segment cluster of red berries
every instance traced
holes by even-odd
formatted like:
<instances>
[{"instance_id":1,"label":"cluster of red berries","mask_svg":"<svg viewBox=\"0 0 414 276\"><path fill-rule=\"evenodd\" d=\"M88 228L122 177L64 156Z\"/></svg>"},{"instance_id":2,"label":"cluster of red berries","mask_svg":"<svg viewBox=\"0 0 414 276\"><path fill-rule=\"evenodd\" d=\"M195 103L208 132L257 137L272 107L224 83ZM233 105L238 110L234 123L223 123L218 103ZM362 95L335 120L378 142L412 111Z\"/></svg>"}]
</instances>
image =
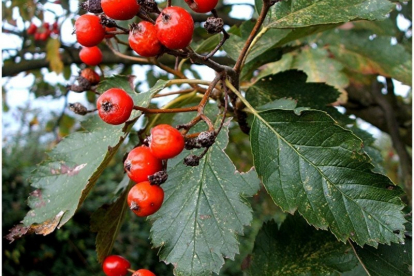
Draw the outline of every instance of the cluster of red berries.
<instances>
[{"instance_id":1,"label":"cluster of red berries","mask_svg":"<svg viewBox=\"0 0 414 276\"><path fill-rule=\"evenodd\" d=\"M127 199L128 207L138 216L147 216L152 214L160 209L164 198L164 190L158 185L166 180L167 175L163 168L163 164L164 160L170 159L181 153L185 145L185 141L183 135L175 128L166 124L160 124L151 129L148 139L148 146L144 145L137 147L130 151L124 163L125 170L130 179L137 183L129 192Z\"/></svg>"},{"instance_id":2,"label":"cluster of red berries","mask_svg":"<svg viewBox=\"0 0 414 276\"><path fill-rule=\"evenodd\" d=\"M49 38L51 34L55 34L58 35L60 31L59 32L59 27L57 21L52 24L48 23L49 22L45 22L39 27L33 23L32 22L27 30L27 34L32 35L34 36L34 40L41 41L45 41Z\"/></svg>"},{"instance_id":3,"label":"cluster of red berries","mask_svg":"<svg viewBox=\"0 0 414 276\"><path fill-rule=\"evenodd\" d=\"M138 54L145 57L152 57L161 54L163 47L173 50L182 49L188 46L191 42L194 28L194 24L192 16L183 8L176 6L170 6L159 12L158 8L152 11L158 12L158 16L154 23L147 21L143 21L131 24L128 39L130 47ZM93 66L99 64L102 60L102 54L100 50L97 46L104 38L112 38L117 28L112 26L108 27L103 23L102 18L95 14L103 14L111 19L118 20L129 20L136 16L140 11L141 7L136 0L89 0L81 6L94 14L86 14L79 17L75 23L75 31L78 42L84 47L80 53L81 60L88 65ZM218 0L186 0L186 2L193 11L200 13L210 12L217 4Z\"/></svg>"},{"instance_id":4,"label":"cluster of red berries","mask_svg":"<svg viewBox=\"0 0 414 276\"><path fill-rule=\"evenodd\" d=\"M102 267L105 274L105 275L110 276L123 276L127 275L128 271L130 271L131 266L129 261L123 257L118 255L111 255L107 257L106 257L103 263L103 267ZM132 269L133 273L132 276L156 276L154 273L149 270L145 269L141 269L134 271Z\"/></svg>"},{"instance_id":5,"label":"cluster of red berries","mask_svg":"<svg viewBox=\"0 0 414 276\"><path fill-rule=\"evenodd\" d=\"M127 174L131 180L137 183L129 192L127 199L128 205L133 212L138 216L147 216L152 214L159 210L163 202L164 196L164 190L158 185L166 181L166 174L163 170L163 160L171 159L181 153L185 146L185 141L183 135L175 128L166 124L161 124L151 129L148 139L148 146L144 145L137 147L130 151L124 163L124 167ZM132 97L125 91L119 88L111 88L100 95L97 101L97 107L100 118L107 123L115 125L121 124L127 121L133 109L134 105Z\"/></svg>"}]
</instances>

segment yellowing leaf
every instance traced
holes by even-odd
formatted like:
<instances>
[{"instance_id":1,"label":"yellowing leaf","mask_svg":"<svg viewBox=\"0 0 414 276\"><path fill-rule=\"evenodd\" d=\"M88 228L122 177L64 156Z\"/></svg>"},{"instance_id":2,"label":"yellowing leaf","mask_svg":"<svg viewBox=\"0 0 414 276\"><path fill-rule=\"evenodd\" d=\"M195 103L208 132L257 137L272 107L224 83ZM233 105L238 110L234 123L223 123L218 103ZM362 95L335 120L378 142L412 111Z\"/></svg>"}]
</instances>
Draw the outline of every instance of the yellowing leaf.
<instances>
[{"instance_id":1,"label":"yellowing leaf","mask_svg":"<svg viewBox=\"0 0 414 276\"><path fill-rule=\"evenodd\" d=\"M46 46L46 60L49 61L49 68L53 71L59 74L63 71L64 66L60 56L59 50L60 46L60 41L57 39L49 39Z\"/></svg>"}]
</instances>

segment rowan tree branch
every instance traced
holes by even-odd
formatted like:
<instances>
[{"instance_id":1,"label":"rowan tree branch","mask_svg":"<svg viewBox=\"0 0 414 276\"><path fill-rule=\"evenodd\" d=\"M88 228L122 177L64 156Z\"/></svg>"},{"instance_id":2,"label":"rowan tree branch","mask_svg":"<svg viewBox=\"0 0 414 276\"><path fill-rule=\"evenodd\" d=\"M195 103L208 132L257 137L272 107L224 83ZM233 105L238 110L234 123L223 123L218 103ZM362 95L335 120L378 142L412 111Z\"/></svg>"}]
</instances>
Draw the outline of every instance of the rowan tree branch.
<instances>
[{"instance_id":1,"label":"rowan tree branch","mask_svg":"<svg viewBox=\"0 0 414 276\"><path fill-rule=\"evenodd\" d=\"M3 77L8 77L16 75L20 73L33 70L37 70L49 67L49 62L45 59L31 59L29 60L22 60L19 62L9 62L5 60L3 68ZM152 64L150 63L139 63L135 61L129 60L119 57L115 55L108 49L102 49L103 56L103 60L101 64L106 65L119 64L123 64L127 66L137 64ZM62 61L65 66L67 66L73 63L76 64L83 64L79 57L79 53L80 49L76 49L72 47L65 47L61 54ZM230 58L226 57L213 57L208 59L215 64L232 64L233 62ZM167 55L163 55L159 60L161 63L170 67L174 67L175 62L175 58ZM39 54L39 52L33 52L33 53ZM32 53L27 51L26 51L28 53Z\"/></svg>"}]
</instances>

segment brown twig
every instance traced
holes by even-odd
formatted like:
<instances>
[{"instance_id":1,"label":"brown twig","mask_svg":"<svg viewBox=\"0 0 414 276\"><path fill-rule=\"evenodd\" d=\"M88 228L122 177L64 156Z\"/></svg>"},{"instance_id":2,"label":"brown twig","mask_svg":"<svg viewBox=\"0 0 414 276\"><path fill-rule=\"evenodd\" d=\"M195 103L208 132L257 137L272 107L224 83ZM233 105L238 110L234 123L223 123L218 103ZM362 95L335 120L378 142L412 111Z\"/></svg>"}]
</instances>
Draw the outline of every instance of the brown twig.
<instances>
[{"instance_id":1,"label":"brown twig","mask_svg":"<svg viewBox=\"0 0 414 276\"><path fill-rule=\"evenodd\" d=\"M412 182L412 162L411 157L408 152L402 140L399 130L398 123L396 119L395 113L390 102L388 102L385 96L381 93L381 89L375 88L371 90L373 94L374 99L381 109L383 110L386 123L393 145L400 159L400 163L402 174L404 181L406 192L410 202L411 202ZM387 87L387 91L389 95L394 94L393 88L394 89L393 85ZM373 85L381 85L377 82L374 82Z\"/></svg>"},{"instance_id":2,"label":"brown twig","mask_svg":"<svg viewBox=\"0 0 414 276\"><path fill-rule=\"evenodd\" d=\"M243 62L245 60L245 56L247 55L249 48L251 44L258 32L261 27L268 12L271 6L271 4L269 0L264 0L262 8L259 16L254 27L249 36L238 58L234 67L232 68L238 73L240 73Z\"/></svg>"}]
</instances>

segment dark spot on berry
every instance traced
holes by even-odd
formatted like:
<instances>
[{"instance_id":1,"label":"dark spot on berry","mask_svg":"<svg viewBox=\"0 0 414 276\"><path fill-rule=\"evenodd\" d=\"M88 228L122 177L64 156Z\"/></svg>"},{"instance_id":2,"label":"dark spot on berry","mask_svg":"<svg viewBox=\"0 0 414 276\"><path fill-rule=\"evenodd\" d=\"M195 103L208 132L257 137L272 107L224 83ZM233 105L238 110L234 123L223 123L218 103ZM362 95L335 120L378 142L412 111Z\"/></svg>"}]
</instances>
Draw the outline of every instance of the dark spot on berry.
<instances>
[{"instance_id":1,"label":"dark spot on berry","mask_svg":"<svg viewBox=\"0 0 414 276\"><path fill-rule=\"evenodd\" d=\"M130 205L130 209L134 211L136 211L140 209L138 205L133 201L132 201Z\"/></svg>"},{"instance_id":2,"label":"dark spot on berry","mask_svg":"<svg viewBox=\"0 0 414 276\"><path fill-rule=\"evenodd\" d=\"M102 104L102 109L106 112L110 112L112 110L113 106L113 104L108 101L104 102Z\"/></svg>"},{"instance_id":3,"label":"dark spot on berry","mask_svg":"<svg viewBox=\"0 0 414 276\"><path fill-rule=\"evenodd\" d=\"M126 160L124 164L124 166L125 170L130 171L131 167L131 161L130 160Z\"/></svg>"}]
</instances>

